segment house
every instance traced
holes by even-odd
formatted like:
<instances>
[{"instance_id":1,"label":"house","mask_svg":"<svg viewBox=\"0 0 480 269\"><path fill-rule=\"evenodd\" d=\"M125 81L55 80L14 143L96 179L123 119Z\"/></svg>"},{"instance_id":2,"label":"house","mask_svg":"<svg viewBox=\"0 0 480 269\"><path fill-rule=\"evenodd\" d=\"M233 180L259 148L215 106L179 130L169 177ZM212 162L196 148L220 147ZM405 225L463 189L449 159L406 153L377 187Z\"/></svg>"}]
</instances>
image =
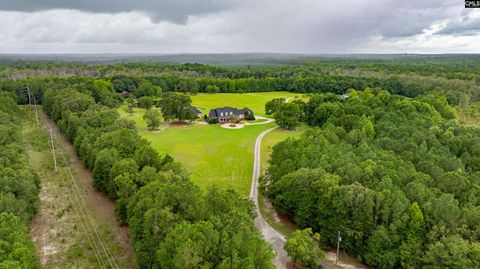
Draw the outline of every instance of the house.
<instances>
[{"instance_id":1,"label":"house","mask_svg":"<svg viewBox=\"0 0 480 269\"><path fill-rule=\"evenodd\" d=\"M245 119L246 116L251 115L253 116L253 111L246 107L242 108L244 109L239 109L231 107L224 107L220 108L210 109L208 116L209 120L216 120L220 123L224 123L229 122L229 116L231 115L235 115L237 116L239 121Z\"/></svg>"},{"instance_id":2,"label":"house","mask_svg":"<svg viewBox=\"0 0 480 269\"><path fill-rule=\"evenodd\" d=\"M193 107L193 109L195 113L195 114L197 117L201 117L202 113L197 107Z\"/></svg>"}]
</instances>

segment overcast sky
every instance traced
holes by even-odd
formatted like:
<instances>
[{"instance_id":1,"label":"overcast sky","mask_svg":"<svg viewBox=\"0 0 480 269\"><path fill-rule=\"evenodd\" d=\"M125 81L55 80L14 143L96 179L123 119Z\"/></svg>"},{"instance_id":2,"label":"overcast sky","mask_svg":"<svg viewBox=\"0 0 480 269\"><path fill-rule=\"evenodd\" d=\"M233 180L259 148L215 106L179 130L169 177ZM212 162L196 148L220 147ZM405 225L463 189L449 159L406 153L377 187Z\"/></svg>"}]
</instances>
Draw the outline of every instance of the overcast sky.
<instances>
[{"instance_id":1,"label":"overcast sky","mask_svg":"<svg viewBox=\"0 0 480 269\"><path fill-rule=\"evenodd\" d=\"M88 0L0 0L0 53L214 53L247 52L328 53L480 53L480 9L465 9L463 0L351 0L345 1L323 0Z\"/></svg>"}]
</instances>

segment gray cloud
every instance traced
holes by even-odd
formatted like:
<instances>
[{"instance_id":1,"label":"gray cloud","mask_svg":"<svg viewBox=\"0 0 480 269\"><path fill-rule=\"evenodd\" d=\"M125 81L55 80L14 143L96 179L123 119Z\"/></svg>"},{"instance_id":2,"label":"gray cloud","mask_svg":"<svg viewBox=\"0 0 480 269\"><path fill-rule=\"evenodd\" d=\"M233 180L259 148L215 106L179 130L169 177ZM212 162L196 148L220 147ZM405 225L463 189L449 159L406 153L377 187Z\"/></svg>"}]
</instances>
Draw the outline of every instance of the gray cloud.
<instances>
[{"instance_id":1,"label":"gray cloud","mask_svg":"<svg viewBox=\"0 0 480 269\"><path fill-rule=\"evenodd\" d=\"M328 0L182 0L150 1L104 0L67 1L53 0L20 0L14 1L0 0L0 52L140 52L144 53L215 52L295 52L304 53L407 52L480 52L479 48L474 45L480 43L480 36L475 32L480 14L480 10L465 10L459 0L383 0L351 0L347 3Z\"/></svg>"},{"instance_id":2,"label":"gray cloud","mask_svg":"<svg viewBox=\"0 0 480 269\"><path fill-rule=\"evenodd\" d=\"M475 35L480 33L480 17L475 17L463 16L463 17L449 21L444 28L437 32L437 34L448 35L456 35L454 36L463 35Z\"/></svg>"},{"instance_id":3,"label":"gray cloud","mask_svg":"<svg viewBox=\"0 0 480 269\"><path fill-rule=\"evenodd\" d=\"M141 11L146 13L154 20L167 20L179 23L183 23L189 15L194 15L212 13L226 10L235 6L236 0L159 0L161 1L152 0L62 0L0 0L0 10L13 11L33 12L54 9L71 9L97 13L112 13L136 11Z\"/></svg>"}]
</instances>

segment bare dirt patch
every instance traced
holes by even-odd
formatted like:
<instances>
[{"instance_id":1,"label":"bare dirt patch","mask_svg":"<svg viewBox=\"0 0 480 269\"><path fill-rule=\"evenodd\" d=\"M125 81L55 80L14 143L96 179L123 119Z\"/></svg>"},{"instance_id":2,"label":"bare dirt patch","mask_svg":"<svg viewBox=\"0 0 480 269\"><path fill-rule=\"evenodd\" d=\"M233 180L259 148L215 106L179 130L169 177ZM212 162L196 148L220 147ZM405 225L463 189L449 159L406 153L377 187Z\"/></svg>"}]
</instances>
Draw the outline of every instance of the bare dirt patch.
<instances>
[{"instance_id":1,"label":"bare dirt patch","mask_svg":"<svg viewBox=\"0 0 480 269\"><path fill-rule=\"evenodd\" d=\"M135 268L135 260L133 246L130 232L128 227L119 225L115 211L115 202L103 193L96 190L92 184L93 180L91 171L84 166L75 153L72 145L59 131L55 124L49 118L48 121L51 127L66 153L70 156L69 160L77 183L83 191L83 196L88 206L100 227L100 229L107 229L108 234L113 235L114 245L119 247L116 252L119 264L122 268Z\"/></svg>"},{"instance_id":2,"label":"bare dirt patch","mask_svg":"<svg viewBox=\"0 0 480 269\"><path fill-rule=\"evenodd\" d=\"M134 252L128 227L118 225L114 207L114 202L105 195L95 190L92 186L92 176L90 171L86 169L74 153L72 145L60 134L52 121L48 120L48 125L52 127L56 142L67 155L66 159L67 165L63 168L60 149L56 151L59 168L58 172L54 171L52 154L48 143L40 143L48 146L39 149L27 136L25 140L30 163L41 179L40 201L37 214L32 221L30 228L32 236L36 246L39 257L44 268L101 268L92 241L94 231L87 226L88 222L82 216L78 200L72 197L82 197L85 204L85 209L96 224L98 234L103 240L119 268L136 268ZM30 122L30 124L24 124L24 134L34 131L43 132L35 128L35 124ZM106 260L105 254L100 254L100 259ZM73 180L67 169L67 166L71 169Z\"/></svg>"},{"instance_id":3,"label":"bare dirt patch","mask_svg":"<svg viewBox=\"0 0 480 269\"><path fill-rule=\"evenodd\" d=\"M189 122L181 121L178 121L174 122L170 122L169 125L172 126L186 126L192 124Z\"/></svg>"}]
</instances>

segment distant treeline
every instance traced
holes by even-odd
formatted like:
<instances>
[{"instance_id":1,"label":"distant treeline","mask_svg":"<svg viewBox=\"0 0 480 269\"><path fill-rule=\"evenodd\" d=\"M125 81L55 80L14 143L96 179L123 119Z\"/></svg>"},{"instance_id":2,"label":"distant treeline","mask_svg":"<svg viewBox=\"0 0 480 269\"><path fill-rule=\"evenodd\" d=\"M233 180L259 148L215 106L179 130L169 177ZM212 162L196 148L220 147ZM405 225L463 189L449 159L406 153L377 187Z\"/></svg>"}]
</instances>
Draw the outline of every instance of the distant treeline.
<instances>
[{"instance_id":1,"label":"distant treeline","mask_svg":"<svg viewBox=\"0 0 480 269\"><path fill-rule=\"evenodd\" d=\"M22 137L20 128L21 124L21 113L12 95L8 93L4 93L0 92L0 268L41 268L36 254L36 250L30 237L28 230L29 223L36 211L40 186L39 178L29 165L27 156L24 148L22 144Z\"/></svg>"},{"instance_id":2,"label":"distant treeline","mask_svg":"<svg viewBox=\"0 0 480 269\"><path fill-rule=\"evenodd\" d=\"M69 64L75 71L72 76L50 75L37 77L33 74L26 74L32 78L0 79L0 90L16 92L19 103L26 103L25 86L29 86L40 101L44 90L49 88L84 87L91 87L93 79L101 79L111 82L114 90L118 93L126 92L131 93L138 97L146 95L157 95L162 92L172 91L194 93L202 92L207 93L231 93L252 92L285 91L303 93L325 93L330 92L338 94L343 93L350 89L361 90L368 87L382 89L394 94L413 97L432 92L441 93L446 96L450 104L457 105L468 105L470 101L480 101L480 87L476 71L478 67L473 64L465 64L464 70L467 77L453 75L461 71L455 69L456 65L450 68L449 62L432 64L430 69L428 64L423 65L417 61L415 65L404 62L391 62L385 61L377 63L373 61L339 61L339 63L317 62L296 66L269 68L254 68L230 69L196 64L168 65L162 66L139 64L88 66ZM44 64L46 69L38 69L38 72L45 72L51 68L55 68L56 64ZM25 62L27 71L32 70ZM431 68L433 73L426 76ZM149 90L152 86L159 90ZM452 76L444 75L448 71ZM29 63L35 66L39 63ZM468 68L473 65L472 69Z\"/></svg>"}]
</instances>

